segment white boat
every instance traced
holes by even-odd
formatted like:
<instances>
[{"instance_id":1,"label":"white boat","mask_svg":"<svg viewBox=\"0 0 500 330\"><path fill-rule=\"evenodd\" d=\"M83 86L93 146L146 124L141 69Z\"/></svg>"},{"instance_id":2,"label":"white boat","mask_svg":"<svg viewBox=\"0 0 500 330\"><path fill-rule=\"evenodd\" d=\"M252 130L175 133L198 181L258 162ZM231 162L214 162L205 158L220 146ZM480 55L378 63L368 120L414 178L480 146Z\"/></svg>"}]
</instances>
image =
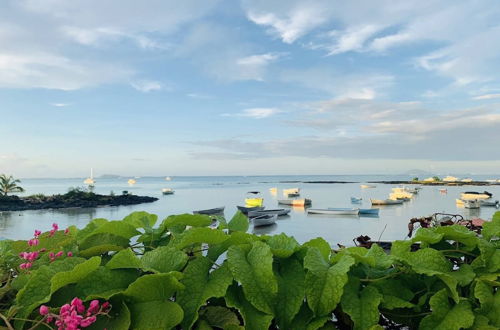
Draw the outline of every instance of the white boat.
<instances>
[{"instance_id":1,"label":"white boat","mask_svg":"<svg viewBox=\"0 0 500 330\"><path fill-rule=\"evenodd\" d=\"M389 199L395 200L399 199L404 200L410 200L414 195L409 193L403 192L399 192L401 193L390 193L389 195Z\"/></svg>"},{"instance_id":2,"label":"white boat","mask_svg":"<svg viewBox=\"0 0 500 330\"><path fill-rule=\"evenodd\" d=\"M168 176L164 179L167 181L171 181L171 177Z\"/></svg>"},{"instance_id":3,"label":"white boat","mask_svg":"<svg viewBox=\"0 0 500 330\"><path fill-rule=\"evenodd\" d=\"M300 196L300 193L291 193L287 194L288 199L289 198L298 197Z\"/></svg>"},{"instance_id":4,"label":"white boat","mask_svg":"<svg viewBox=\"0 0 500 330\"><path fill-rule=\"evenodd\" d=\"M480 208L480 204L478 200L465 200L464 203L464 207L468 209L476 209Z\"/></svg>"},{"instance_id":5,"label":"white boat","mask_svg":"<svg viewBox=\"0 0 500 330\"><path fill-rule=\"evenodd\" d=\"M466 179L462 179L461 182L468 183L473 182L473 179L469 178L464 178Z\"/></svg>"},{"instance_id":6,"label":"white boat","mask_svg":"<svg viewBox=\"0 0 500 330\"><path fill-rule=\"evenodd\" d=\"M478 201L480 202L480 206L488 206L497 207L497 209L500 205L500 202L497 200L493 201L482 200Z\"/></svg>"},{"instance_id":7,"label":"white boat","mask_svg":"<svg viewBox=\"0 0 500 330\"><path fill-rule=\"evenodd\" d=\"M294 199L278 200L278 204L294 206L302 206L311 205L312 203L312 201L311 200L306 198L307 199Z\"/></svg>"},{"instance_id":8,"label":"white boat","mask_svg":"<svg viewBox=\"0 0 500 330\"><path fill-rule=\"evenodd\" d=\"M378 208L373 208L369 209L359 209L359 215L378 215L380 209Z\"/></svg>"},{"instance_id":9,"label":"white boat","mask_svg":"<svg viewBox=\"0 0 500 330\"><path fill-rule=\"evenodd\" d=\"M300 193L300 189L298 188L290 188L288 189L283 189L283 194L284 196L288 196L290 194L295 194L299 195Z\"/></svg>"},{"instance_id":10,"label":"white boat","mask_svg":"<svg viewBox=\"0 0 500 330\"><path fill-rule=\"evenodd\" d=\"M340 215L358 215L359 213L359 209L357 208L329 208L325 209L308 209L307 212L309 214L321 214Z\"/></svg>"},{"instance_id":11,"label":"white boat","mask_svg":"<svg viewBox=\"0 0 500 330\"><path fill-rule=\"evenodd\" d=\"M404 201L402 200L396 200L388 199L382 200L374 199L370 199L372 205L394 205L403 204Z\"/></svg>"},{"instance_id":12,"label":"white boat","mask_svg":"<svg viewBox=\"0 0 500 330\"><path fill-rule=\"evenodd\" d=\"M444 182L455 182L459 180L457 177L449 176L447 176L441 180Z\"/></svg>"},{"instance_id":13,"label":"white boat","mask_svg":"<svg viewBox=\"0 0 500 330\"><path fill-rule=\"evenodd\" d=\"M456 199L456 204L458 205L462 205L462 207L465 203L465 201L461 199Z\"/></svg>"},{"instance_id":14,"label":"white boat","mask_svg":"<svg viewBox=\"0 0 500 330\"><path fill-rule=\"evenodd\" d=\"M129 179L127 182L129 186L133 186L136 182L136 180L134 179Z\"/></svg>"},{"instance_id":15,"label":"white boat","mask_svg":"<svg viewBox=\"0 0 500 330\"><path fill-rule=\"evenodd\" d=\"M474 192L470 191L471 192L465 192L461 193L461 199L466 200L486 199L488 199L492 197L492 194L486 191L485 191L482 193L478 192Z\"/></svg>"},{"instance_id":16,"label":"white boat","mask_svg":"<svg viewBox=\"0 0 500 330\"><path fill-rule=\"evenodd\" d=\"M259 216L252 219L254 227L262 226L266 226L271 225L275 223L277 218L277 215L262 215L264 216Z\"/></svg>"},{"instance_id":17,"label":"white boat","mask_svg":"<svg viewBox=\"0 0 500 330\"><path fill-rule=\"evenodd\" d=\"M269 209L257 210L253 210L248 212L248 216L252 218L264 215L273 215L282 216L287 215L292 211L289 209L284 209L280 208L282 209Z\"/></svg>"},{"instance_id":18,"label":"white boat","mask_svg":"<svg viewBox=\"0 0 500 330\"><path fill-rule=\"evenodd\" d=\"M367 184L363 184L359 186L364 189L369 188L376 188L376 185Z\"/></svg>"},{"instance_id":19,"label":"white boat","mask_svg":"<svg viewBox=\"0 0 500 330\"><path fill-rule=\"evenodd\" d=\"M360 203L362 202L362 198L351 197L351 203Z\"/></svg>"},{"instance_id":20,"label":"white boat","mask_svg":"<svg viewBox=\"0 0 500 330\"><path fill-rule=\"evenodd\" d=\"M94 186L95 185L95 181L93 177L93 168L91 168L90 177L84 180L84 184L86 184L90 186Z\"/></svg>"},{"instance_id":21,"label":"white boat","mask_svg":"<svg viewBox=\"0 0 500 330\"><path fill-rule=\"evenodd\" d=\"M162 194L165 195L170 195L174 194L174 190L171 188L163 188L162 190Z\"/></svg>"}]
</instances>

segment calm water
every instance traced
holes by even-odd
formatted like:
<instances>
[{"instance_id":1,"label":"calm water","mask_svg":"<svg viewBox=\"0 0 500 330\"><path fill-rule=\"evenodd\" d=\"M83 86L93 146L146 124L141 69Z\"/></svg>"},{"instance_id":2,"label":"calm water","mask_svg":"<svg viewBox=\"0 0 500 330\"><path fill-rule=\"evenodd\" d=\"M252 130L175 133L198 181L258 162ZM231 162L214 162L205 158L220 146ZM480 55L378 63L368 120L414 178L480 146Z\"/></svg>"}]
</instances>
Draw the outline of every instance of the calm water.
<instances>
[{"instance_id":1,"label":"calm water","mask_svg":"<svg viewBox=\"0 0 500 330\"><path fill-rule=\"evenodd\" d=\"M341 207L360 207L350 203L350 196L363 197L362 207L370 208L369 198L385 199L394 185L379 184L373 189L360 189L360 183L368 181L391 180L410 180L408 176L262 176L240 177L175 177L168 182L163 178L138 178L134 187L128 187L127 182L128 178L112 179L97 179L96 192L106 194L112 191L118 194L125 190L138 195L157 196L159 200L153 203L130 206L106 207L87 209L44 210L0 213L0 237L11 239L28 239L32 234L34 229L48 230L53 222L57 222L63 228L70 225L83 227L93 218L121 219L131 212L141 210L157 214L160 220L171 214L190 213L194 210L225 206L225 216L229 219L236 211L236 205L243 205L246 191L261 190L266 208L277 208L277 199L282 199L281 190L276 197L270 194L269 188L276 187L280 189L297 187L301 188L301 197L312 198L314 208ZM494 194L493 199L500 199L500 186L482 187L447 187L449 193L443 194L439 192L440 187L425 186L413 200L400 206L381 206L379 218L371 218L348 216L334 216L308 215L303 208L293 208L289 216L280 218L274 226L258 228L249 227L251 232L262 234L273 234L283 232L294 237L301 242L320 236L335 244L352 245L352 239L362 234L368 235L374 239L391 240L402 239L406 236L408 220L413 217L421 217L437 212L457 213L468 217L479 217L490 220L496 208L483 207L479 210L472 210L456 207L455 200L463 190L482 191L486 189ZM22 185L28 194L42 193L46 194L65 193L69 187L82 186L83 179L24 179ZM309 181L312 180L357 181L357 183L344 184L279 183L285 181ZM175 189L175 195L161 196L161 189L168 187ZM490 179L490 177L472 177L477 180Z\"/></svg>"}]
</instances>

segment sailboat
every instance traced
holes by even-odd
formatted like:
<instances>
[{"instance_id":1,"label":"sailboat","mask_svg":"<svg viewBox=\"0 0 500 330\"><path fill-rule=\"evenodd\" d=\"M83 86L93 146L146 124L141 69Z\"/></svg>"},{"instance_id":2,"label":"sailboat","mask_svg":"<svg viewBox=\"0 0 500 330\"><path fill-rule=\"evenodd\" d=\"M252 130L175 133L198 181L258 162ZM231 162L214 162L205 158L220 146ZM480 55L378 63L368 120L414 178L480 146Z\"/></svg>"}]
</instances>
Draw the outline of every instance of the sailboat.
<instances>
[{"instance_id":1,"label":"sailboat","mask_svg":"<svg viewBox=\"0 0 500 330\"><path fill-rule=\"evenodd\" d=\"M137 181L133 179L129 179L128 182L129 186L133 186L136 182Z\"/></svg>"},{"instance_id":2,"label":"sailboat","mask_svg":"<svg viewBox=\"0 0 500 330\"><path fill-rule=\"evenodd\" d=\"M86 184L90 186L94 186L95 185L95 181L93 177L93 168L91 168L90 177L84 180L84 184Z\"/></svg>"}]
</instances>

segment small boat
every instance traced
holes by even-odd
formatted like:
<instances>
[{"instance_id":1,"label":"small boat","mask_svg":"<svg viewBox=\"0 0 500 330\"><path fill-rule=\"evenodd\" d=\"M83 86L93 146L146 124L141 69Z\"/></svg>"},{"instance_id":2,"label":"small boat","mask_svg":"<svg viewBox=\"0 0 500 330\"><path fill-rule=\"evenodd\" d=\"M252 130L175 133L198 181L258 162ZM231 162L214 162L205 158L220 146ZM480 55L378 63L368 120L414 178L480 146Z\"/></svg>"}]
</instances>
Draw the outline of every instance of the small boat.
<instances>
[{"instance_id":1,"label":"small boat","mask_svg":"<svg viewBox=\"0 0 500 330\"><path fill-rule=\"evenodd\" d=\"M287 194L288 199L289 198L298 197L300 196L300 193L291 193Z\"/></svg>"},{"instance_id":2,"label":"small boat","mask_svg":"<svg viewBox=\"0 0 500 330\"><path fill-rule=\"evenodd\" d=\"M170 195L174 194L174 190L170 188L163 188L162 190L162 194L165 195Z\"/></svg>"},{"instance_id":3,"label":"small boat","mask_svg":"<svg viewBox=\"0 0 500 330\"><path fill-rule=\"evenodd\" d=\"M394 200L390 199L382 200L374 199L370 199L372 205L394 205L403 204L403 200Z\"/></svg>"},{"instance_id":4,"label":"small boat","mask_svg":"<svg viewBox=\"0 0 500 330\"><path fill-rule=\"evenodd\" d=\"M168 176L164 179L167 181L171 181L171 177Z\"/></svg>"},{"instance_id":5,"label":"small boat","mask_svg":"<svg viewBox=\"0 0 500 330\"><path fill-rule=\"evenodd\" d=\"M461 199L456 199L456 204L459 205L464 205L465 203L465 201Z\"/></svg>"},{"instance_id":6,"label":"small boat","mask_svg":"<svg viewBox=\"0 0 500 330\"><path fill-rule=\"evenodd\" d=\"M396 200L400 200L406 202L406 201L410 201L411 199L412 198L404 197L396 197L395 199L391 197L388 199Z\"/></svg>"},{"instance_id":7,"label":"small boat","mask_svg":"<svg viewBox=\"0 0 500 330\"><path fill-rule=\"evenodd\" d=\"M298 188L291 188L287 189L283 189L283 195L286 196L290 194L300 194L300 189Z\"/></svg>"},{"instance_id":8,"label":"small boat","mask_svg":"<svg viewBox=\"0 0 500 330\"><path fill-rule=\"evenodd\" d=\"M376 188L376 185L367 184L363 184L359 186L364 189L369 188Z\"/></svg>"},{"instance_id":9,"label":"small boat","mask_svg":"<svg viewBox=\"0 0 500 330\"><path fill-rule=\"evenodd\" d=\"M309 213L314 214L321 214L342 215L358 215L359 213L359 209L355 208L329 208L325 209L308 209L307 211L308 215Z\"/></svg>"},{"instance_id":10,"label":"small boat","mask_svg":"<svg viewBox=\"0 0 500 330\"><path fill-rule=\"evenodd\" d=\"M270 209L266 210L253 210L249 212L248 211L248 216L252 218L264 215L273 215L282 216L287 215L292 211L289 209Z\"/></svg>"},{"instance_id":11,"label":"small boat","mask_svg":"<svg viewBox=\"0 0 500 330\"><path fill-rule=\"evenodd\" d=\"M359 209L359 214L362 215L379 215L379 208L373 208L369 209Z\"/></svg>"},{"instance_id":12,"label":"small boat","mask_svg":"<svg viewBox=\"0 0 500 330\"><path fill-rule=\"evenodd\" d=\"M93 187L95 185L95 181L93 177L93 168L91 168L90 177L84 180L84 184L86 184Z\"/></svg>"},{"instance_id":13,"label":"small boat","mask_svg":"<svg viewBox=\"0 0 500 330\"><path fill-rule=\"evenodd\" d=\"M486 191L482 192L483 193L478 192L474 192L470 191L471 192L465 192L461 193L461 199L466 200L484 199L488 199L492 197L492 194Z\"/></svg>"},{"instance_id":14,"label":"small boat","mask_svg":"<svg viewBox=\"0 0 500 330\"><path fill-rule=\"evenodd\" d=\"M480 200L479 203L480 201L480 206L488 206L497 207L498 209L500 202L498 200L492 201Z\"/></svg>"},{"instance_id":15,"label":"small boat","mask_svg":"<svg viewBox=\"0 0 500 330\"><path fill-rule=\"evenodd\" d=\"M360 203L362 202L362 198L351 197L351 203Z\"/></svg>"},{"instance_id":16,"label":"small boat","mask_svg":"<svg viewBox=\"0 0 500 330\"><path fill-rule=\"evenodd\" d=\"M214 208L210 209L199 210L197 211L193 211L193 214L213 215L222 214L224 211L224 207L225 209L224 205L223 207Z\"/></svg>"},{"instance_id":17,"label":"small boat","mask_svg":"<svg viewBox=\"0 0 500 330\"><path fill-rule=\"evenodd\" d=\"M256 197L256 196L260 196L260 192L258 191L251 191L247 192L247 198L245 199L245 203L247 207L262 207L264 198L260 197Z\"/></svg>"},{"instance_id":18,"label":"small boat","mask_svg":"<svg viewBox=\"0 0 500 330\"><path fill-rule=\"evenodd\" d=\"M269 190L271 194L277 194L277 188L275 187L271 188Z\"/></svg>"},{"instance_id":19,"label":"small boat","mask_svg":"<svg viewBox=\"0 0 500 330\"><path fill-rule=\"evenodd\" d=\"M275 223L277 218L277 215L261 215L263 216L259 216L252 219L254 227L262 226L266 226L271 225Z\"/></svg>"},{"instance_id":20,"label":"small boat","mask_svg":"<svg viewBox=\"0 0 500 330\"><path fill-rule=\"evenodd\" d=\"M474 181L470 178L464 178L466 179L462 179L461 182L468 183L472 182Z\"/></svg>"},{"instance_id":21,"label":"small boat","mask_svg":"<svg viewBox=\"0 0 500 330\"><path fill-rule=\"evenodd\" d=\"M248 214L249 212L256 211L260 211L264 210L264 207L253 207L237 206L238 207L236 208L244 214Z\"/></svg>"},{"instance_id":22,"label":"small boat","mask_svg":"<svg viewBox=\"0 0 500 330\"><path fill-rule=\"evenodd\" d=\"M480 208L480 205L479 200L465 200L464 203L464 207L468 209L476 209Z\"/></svg>"},{"instance_id":23,"label":"small boat","mask_svg":"<svg viewBox=\"0 0 500 330\"><path fill-rule=\"evenodd\" d=\"M439 192L445 194L447 193L447 189L445 188L443 189L439 189Z\"/></svg>"},{"instance_id":24,"label":"small boat","mask_svg":"<svg viewBox=\"0 0 500 330\"><path fill-rule=\"evenodd\" d=\"M294 199L278 200L278 204L294 206L302 206L311 205L312 203L312 201L311 200L306 198L307 199Z\"/></svg>"},{"instance_id":25,"label":"small boat","mask_svg":"<svg viewBox=\"0 0 500 330\"><path fill-rule=\"evenodd\" d=\"M136 180L132 179L130 179L126 182L130 185L128 186L133 186L136 182Z\"/></svg>"}]
</instances>

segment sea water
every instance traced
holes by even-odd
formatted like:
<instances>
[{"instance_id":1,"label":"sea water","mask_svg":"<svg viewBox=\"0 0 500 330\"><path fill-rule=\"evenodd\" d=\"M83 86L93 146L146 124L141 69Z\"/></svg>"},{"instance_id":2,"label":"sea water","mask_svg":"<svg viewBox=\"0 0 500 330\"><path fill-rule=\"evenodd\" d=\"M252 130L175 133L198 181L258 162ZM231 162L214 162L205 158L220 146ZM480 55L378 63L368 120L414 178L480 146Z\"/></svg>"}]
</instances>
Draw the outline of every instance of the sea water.
<instances>
[{"instance_id":1,"label":"sea water","mask_svg":"<svg viewBox=\"0 0 500 330\"><path fill-rule=\"evenodd\" d=\"M331 176L237 176L215 177L172 177L172 181L166 181L164 177L151 177L135 178L136 184L132 186L127 185L128 177L102 179L96 178L95 192L103 194L115 193L120 194L124 191L138 195L158 197L157 202L128 206L6 212L0 212L0 238L15 239L27 239L31 237L34 229L49 230L55 221L62 228L72 225L82 228L93 218L105 218L111 220L118 220L135 211L145 211L159 215L159 221L172 214L190 213L195 210L225 206L225 215L228 220L235 214L237 205L245 205L244 200L248 191L260 191L267 209L285 207L278 205L277 200L287 198L282 195L282 189L299 187L302 198L310 198L314 208L342 207L371 208L370 198L381 199L387 198L392 188L398 185L377 184L376 188L362 189L360 184L370 181L411 180L409 176L391 176L365 175L359 176L333 175ZM493 207L483 207L479 209L465 209L456 205L455 200L464 191L488 191L493 193L493 200L500 199L500 186L467 186L459 187L423 186L418 195L410 201L402 205L380 206L379 218L367 217L332 215L308 215L305 208L292 208L289 216L279 218L275 225L255 228L250 224L249 232L260 234L272 234L285 233L296 238L301 243L316 237L323 237L332 244L354 245L353 239L360 235L367 235L376 240L394 240L405 239L408 231L407 226L411 218L431 215L436 212L460 214L467 218L478 217L489 220L497 209ZM83 177L73 179L24 179L21 184L27 191L22 195L66 193L70 187L83 187ZM303 181L346 181L355 182L341 184L305 183ZM161 188L173 188L176 194L162 196ZM351 204L350 196L363 198L362 204ZM278 187L278 195L272 195L268 189L274 187ZM472 177L476 180L485 180L489 177ZM439 192L443 188L448 189L446 194Z\"/></svg>"}]
</instances>

